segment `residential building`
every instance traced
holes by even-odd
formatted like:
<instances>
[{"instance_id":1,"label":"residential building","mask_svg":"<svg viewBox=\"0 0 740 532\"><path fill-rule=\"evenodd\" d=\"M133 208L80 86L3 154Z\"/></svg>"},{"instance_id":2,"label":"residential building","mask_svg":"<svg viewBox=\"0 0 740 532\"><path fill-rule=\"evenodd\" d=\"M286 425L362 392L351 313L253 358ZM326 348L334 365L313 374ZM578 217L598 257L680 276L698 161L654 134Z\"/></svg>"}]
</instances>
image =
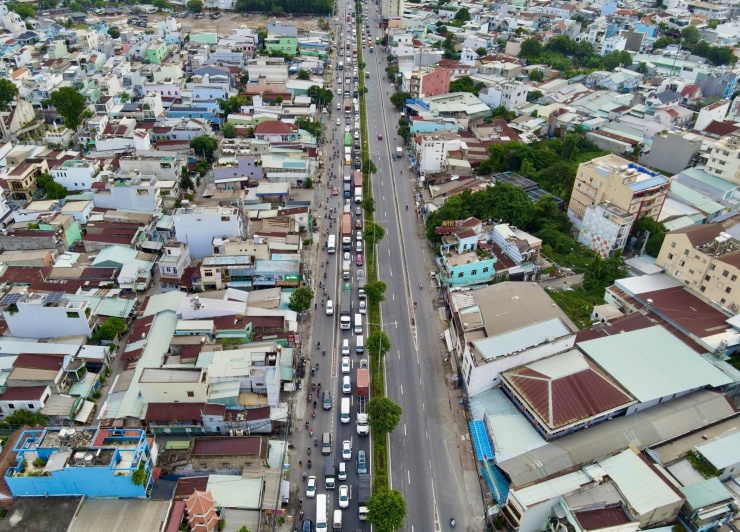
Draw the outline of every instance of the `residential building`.
<instances>
[{"instance_id":1,"label":"residential building","mask_svg":"<svg viewBox=\"0 0 740 532\"><path fill-rule=\"evenodd\" d=\"M68 160L51 168L50 173L56 182L63 185L68 190L88 190L92 189L94 183L100 182L101 160Z\"/></svg>"},{"instance_id":2,"label":"residential building","mask_svg":"<svg viewBox=\"0 0 740 532\"><path fill-rule=\"evenodd\" d=\"M734 183L740 183L740 134L734 132L721 138L716 142L707 156L706 171L711 174Z\"/></svg>"},{"instance_id":3,"label":"residential building","mask_svg":"<svg viewBox=\"0 0 740 532\"><path fill-rule=\"evenodd\" d=\"M41 430L25 430L13 448L16 459L3 478L14 497L32 496L36 497L63 496L73 495L94 498L147 498L154 482L152 471L155 462L144 430L130 428L120 429L90 428L86 427L68 428L51 427ZM134 482L134 476L142 476Z\"/></svg>"},{"instance_id":4,"label":"residential building","mask_svg":"<svg viewBox=\"0 0 740 532\"><path fill-rule=\"evenodd\" d=\"M496 224L491 231L491 240L499 246L504 253L516 263L520 264L533 261L540 253L542 244L542 240L522 230L507 224Z\"/></svg>"},{"instance_id":5,"label":"residential building","mask_svg":"<svg viewBox=\"0 0 740 532\"><path fill-rule=\"evenodd\" d=\"M294 124L277 120L267 120L257 125L254 129L255 138L259 140L265 140L271 143L282 143L297 142L299 139L299 132L298 127Z\"/></svg>"},{"instance_id":6,"label":"residential building","mask_svg":"<svg viewBox=\"0 0 740 532\"><path fill-rule=\"evenodd\" d=\"M482 102L492 108L496 108L502 106L509 110L519 107L527 102L528 89L523 83L516 81L507 81L507 82L486 87L480 91L479 97Z\"/></svg>"},{"instance_id":7,"label":"residential building","mask_svg":"<svg viewBox=\"0 0 740 532\"><path fill-rule=\"evenodd\" d=\"M301 279L301 259L289 260L265 260L255 261L252 256L246 255L231 256L225 255L220 255L215 257L207 256L203 259L200 267L201 277L201 289L206 290L220 290L228 287L241 289L264 288L278 286L297 287Z\"/></svg>"},{"instance_id":8,"label":"residential building","mask_svg":"<svg viewBox=\"0 0 740 532\"><path fill-rule=\"evenodd\" d=\"M606 202L634 216L635 221L646 215L657 220L670 185L667 179L659 174L614 155L606 155L579 165L568 209L568 215L574 225L580 229L588 206L601 204Z\"/></svg>"},{"instance_id":9,"label":"residential building","mask_svg":"<svg viewBox=\"0 0 740 532\"><path fill-rule=\"evenodd\" d=\"M112 182L110 181L103 185L94 187L93 203L96 208L120 210L131 210L147 212L156 212L162 209L162 197L157 178L153 175L139 175L134 171L129 174L117 174Z\"/></svg>"},{"instance_id":10,"label":"residential building","mask_svg":"<svg viewBox=\"0 0 740 532\"><path fill-rule=\"evenodd\" d=\"M717 478L709 478L703 481L678 488L685 497L686 501L681 510L681 522L686 524L691 532L702 532L721 529L726 526L735 519L737 510L736 499L732 492Z\"/></svg>"},{"instance_id":11,"label":"residential building","mask_svg":"<svg viewBox=\"0 0 740 532\"><path fill-rule=\"evenodd\" d=\"M222 437L196 437L191 440L191 446L189 452L189 457L194 469L198 471L221 470L242 470L251 466L261 466L266 464L269 451L269 440L260 436L248 436L234 437L224 436Z\"/></svg>"},{"instance_id":12,"label":"residential building","mask_svg":"<svg viewBox=\"0 0 740 532\"><path fill-rule=\"evenodd\" d=\"M696 134L671 131L666 130L655 135L649 151L641 156L640 163L675 175L690 166L700 152L702 145L702 137Z\"/></svg>"},{"instance_id":13,"label":"residential building","mask_svg":"<svg viewBox=\"0 0 740 532\"><path fill-rule=\"evenodd\" d=\"M623 251L631 228L635 220L635 216L607 202L596 205L588 205L581 226L578 239L580 243L584 245L604 258L608 258L617 251Z\"/></svg>"},{"instance_id":14,"label":"residential building","mask_svg":"<svg viewBox=\"0 0 740 532\"><path fill-rule=\"evenodd\" d=\"M37 189L37 178L43 173L49 173L49 168L46 160L43 160L39 163L29 163L25 162L12 169L7 176L8 187L11 199L16 200L30 200L33 196Z\"/></svg>"},{"instance_id":15,"label":"residential building","mask_svg":"<svg viewBox=\"0 0 740 532\"><path fill-rule=\"evenodd\" d=\"M689 226L669 232L666 236L655 263L663 268L666 273L703 297L734 313L740 311L740 285L737 280L740 275L740 237L736 218L731 218L724 222Z\"/></svg>"},{"instance_id":16,"label":"residential building","mask_svg":"<svg viewBox=\"0 0 740 532\"><path fill-rule=\"evenodd\" d=\"M167 45L165 41L161 40L154 40L147 45L146 54L146 58L147 62L154 64L161 64L167 54Z\"/></svg>"},{"instance_id":17,"label":"residential building","mask_svg":"<svg viewBox=\"0 0 740 532\"><path fill-rule=\"evenodd\" d=\"M461 381L470 397L491 389L500 382L500 374L513 368L571 349L575 341L576 326L549 297L544 289L535 284L506 281L473 291L450 289L446 295L451 325L444 333L448 348L457 361Z\"/></svg>"},{"instance_id":18,"label":"residential building","mask_svg":"<svg viewBox=\"0 0 740 532\"><path fill-rule=\"evenodd\" d=\"M241 210L237 208L225 207L205 207L191 206L177 209L174 214L176 241L189 244L191 254L193 258L202 258L211 255L212 251L211 246L215 237L246 237L245 222Z\"/></svg>"},{"instance_id":19,"label":"residential building","mask_svg":"<svg viewBox=\"0 0 740 532\"><path fill-rule=\"evenodd\" d=\"M170 368L143 368L138 383L141 396L145 403L179 402L186 403L206 403L208 396L208 387L205 369L201 368L180 367Z\"/></svg>"},{"instance_id":20,"label":"residential building","mask_svg":"<svg viewBox=\"0 0 740 532\"><path fill-rule=\"evenodd\" d=\"M45 294L30 292L6 295L0 302L1 309L11 336L40 339L73 336L92 336L94 321L91 315L92 310L86 301L77 301L70 298L63 292L53 292Z\"/></svg>"},{"instance_id":21,"label":"residential building","mask_svg":"<svg viewBox=\"0 0 740 532\"><path fill-rule=\"evenodd\" d=\"M170 242L165 246L163 255L159 259L158 264L160 275L160 287L163 291L176 290L180 290L180 282L186 268L190 265L191 259L190 249L187 243Z\"/></svg>"},{"instance_id":22,"label":"residential building","mask_svg":"<svg viewBox=\"0 0 740 532\"><path fill-rule=\"evenodd\" d=\"M408 84L407 89L413 99L417 99L442 94L449 92L450 81L451 77L451 70L440 66L432 66L422 69L412 71L404 74L404 82Z\"/></svg>"},{"instance_id":23,"label":"residential building","mask_svg":"<svg viewBox=\"0 0 740 532\"><path fill-rule=\"evenodd\" d=\"M421 173L440 173L447 163L448 158L459 159L463 159L466 157L467 147L466 143L455 133L451 133L440 132L435 134L421 135L414 136L414 149L418 163L418 168Z\"/></svg>"},{"instance_id":24,"label":"residential building","mask_svg":"<svg viewBox=\"0 0 740 532\"><path fill-rule=\"evenodd\" d=\"M381 15L384 19L388 19L396 17L402 17L404 9L404 0L381 0L380 5L380 11Z\"/></svg>"},{"instance_id":25,"label":"residential building","mask_svg":"<svg viewBox=\"0 0 740 532\"><path fill-rule=\"evenodd\" d=\"M737 450L740 449L740 432L733 431L722 435L704 443L695 446L694 451L719 472L717 478L721 481L725 481L737 476L737 474L740 470L740 457Z\"/></svg>"},{"instance_id":26,"label":"residential building","mask_svg":"<svg viewBox=\"0 0 740 532\"><path fill-rule=\"evenodd\" d=\"M27 410L33 412L40 412L45 405L51 395L51 391L49 386L42 385L38 386L10 387L0 394L0 416L3 418L13 414L16 410Z\"/></svg>"}]
</instances>

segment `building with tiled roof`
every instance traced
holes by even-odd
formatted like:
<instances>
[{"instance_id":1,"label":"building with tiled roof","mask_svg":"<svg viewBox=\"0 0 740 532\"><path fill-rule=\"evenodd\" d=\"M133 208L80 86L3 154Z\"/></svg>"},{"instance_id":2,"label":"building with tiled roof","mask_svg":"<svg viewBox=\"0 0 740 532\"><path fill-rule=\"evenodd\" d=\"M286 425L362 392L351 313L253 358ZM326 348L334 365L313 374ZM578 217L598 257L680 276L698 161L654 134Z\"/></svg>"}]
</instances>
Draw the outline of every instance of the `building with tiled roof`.
<instances>
[{"instance_id":1,"label":"building with tiled roof","mask_svg":"<svg viewBox=\"0 0 740 532\"><path fill-rule=\"evenodd\" d=\"M546 440L555 439L626 412L627 407L635 403L635 399L623 390L593 363L577 350L573 350L524 365L501 374L502 389L521 410L528 413L535 428Z\"/></svg>"},{"instance_id":2,"label":"building with tiled roof","mask_svg":"<svg viewBox=\"0 0 740 532\"><path fill-rule=\"evenodd\" d=\"M267 140L271 142L276 142L280 143L287 142L294 142L298 141L298 127L294 124L277 120L267 120L257 125L254 129L255 137L260 140Z\"/></svg>"}]
</instances>

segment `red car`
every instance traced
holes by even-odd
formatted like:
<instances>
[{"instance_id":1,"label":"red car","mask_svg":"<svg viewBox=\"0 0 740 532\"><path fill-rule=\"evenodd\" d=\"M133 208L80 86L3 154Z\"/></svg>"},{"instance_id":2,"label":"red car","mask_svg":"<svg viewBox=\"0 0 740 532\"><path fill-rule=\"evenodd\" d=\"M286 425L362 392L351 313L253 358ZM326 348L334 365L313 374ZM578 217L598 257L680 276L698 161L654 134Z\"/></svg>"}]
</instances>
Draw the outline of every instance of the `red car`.
<instances>
[{"instance_id":1,"label":"red car","mask_svg":"<svg viewBox=\"0 0 740 532\"><path fill-rule=\"evenodd\" d=\"M378 134L378 140L382 140L383 139L382 134Z\"/></svg>"},{"instance_id":2,"label":"red car","mask_svg":"<svg viewBox=\"0 0 740 532\"><path fill-rule=\"evenodd\" d=\"M363 264L363 257L361 253L358 253L356 256L356 265L358 266L362 266Z\"/></svg>"},{"instance_id":3,"label":"red car","mask_svg":"<svg viewBox=\"0 0 740 532\"><path fill-rule=\"evenodd\" d=\"M333 187L332 190L332 194L333 196L337 196L339 193L338 189L337 187Z\"/></svg>"}]
</instances>

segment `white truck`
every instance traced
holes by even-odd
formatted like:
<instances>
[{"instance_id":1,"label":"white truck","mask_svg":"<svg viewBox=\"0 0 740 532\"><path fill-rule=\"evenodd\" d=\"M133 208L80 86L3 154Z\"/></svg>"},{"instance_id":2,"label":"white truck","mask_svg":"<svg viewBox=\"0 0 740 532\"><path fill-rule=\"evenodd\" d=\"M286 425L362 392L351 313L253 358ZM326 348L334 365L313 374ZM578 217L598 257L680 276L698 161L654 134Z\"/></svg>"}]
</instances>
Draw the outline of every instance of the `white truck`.
<instances>
[{"instance_id":1,"label":"white truck","mask_svg":"<svg viewBox=\"0 0 740 532\"><path fill-rule=\"evenodd\" d=\"M357 205L358 204L362 203L363 195L362 187L355 187L354 192L354 201Z\"/></svg>"},{"instance_id":2,"label":"white truck","mask_svg":"<svg viewBox=\"0 0 740 532\"><path fill-rule=\"evenodd\" d=\"M343 260L342 263L342 277L344 281L349 281L350 279L350 260Z\"/></svg>"},{"instance_id":3,"label":"white truck","mask_svg":"<svg viewBox=\"0 0 740 532\"><path fill-rule=\"evenodd\" d=\"M366 284L366 279L364 270L358 270L357 274L358 292L358 299L365 299L366 295L364 288Z\"/></svg>"},{"instance_id":4,"label":"white truck","mask_svg":"<svg viewBox=\"0 0 740 532\"><path fill-rule=\"evenodd\" d=\"M396 147L394 158L401 158L403 154L403 148L401 147Z\"/></svg>"}]
</instances>

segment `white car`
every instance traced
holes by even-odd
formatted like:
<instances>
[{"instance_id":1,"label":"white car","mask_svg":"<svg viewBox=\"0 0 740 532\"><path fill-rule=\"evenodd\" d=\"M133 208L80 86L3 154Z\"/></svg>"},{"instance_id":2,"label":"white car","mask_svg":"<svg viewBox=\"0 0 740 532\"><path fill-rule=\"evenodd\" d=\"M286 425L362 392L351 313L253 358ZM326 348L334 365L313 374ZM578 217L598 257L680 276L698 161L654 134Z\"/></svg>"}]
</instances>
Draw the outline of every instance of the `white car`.
<instances>
[{"instance_id":1,"label":"white car","mask_svg":"<svg viewBox=\"0 0 740 532\"><path fill-rule=\"evenodd\" d=\"M351 127L349 126L345 126L345 133L350 133L351 131ZM339 126L340 120L340 119L337 119L338 124Z\"/></svg>"},{"instance_id":2,"label":"white car","mask_svg":"<svg viewBox=\"0 0 740 532\"><path fill-rule=\"evenodd\" d=\"M316 477L314 476L309 476L308 479L306 490L306 497L309 498L314 498L316 494Z\"/></svg>"},{"instance_id":3,"label":"white car","mask_svg":"<svg viewBox=\"0 0 740 532\"><path fill-rule=\"evenodd\" d=\"M331 299L328 299L326 304L326 308L325 309L326 315L333 315L334 313L333 303Z\"/></svg>"},{"instance_id":4,"label":"white car","mask_svg":"<svg viewBox=\"0 0 740 532\"><path fill-rule=\"evenodd\" d=\"M337 89L337 95L340 96L342 95L342 88L340 87L338 88Z\"/></svg>"},{"instance_id":5,"label":"white car","mask_svg":"<svg viewBox=\"0 0 740 532\"><path fill-rule=\"evenodd\" d=\"M348 374L343 377L342 388L342 392L345 394L351 394L352 391L351 378Z\"/></svg>"},{"instance_id":6,"label":"white car","mask_svg":"<svg viewBox=\"0 0 740 532\"><path fill-rule=\"evenodd\" d=\"M338 480L343 481L347 479L347 474L346 463L344 462L339 462L338 467L338 472L337 476Z\"/></svg>"},{"instance_id":7,"label":"white car","mask_svg":"<svg viewBox=\"0 0 740 532\"><path fill-rule=\"evenodd\" d=\"M349 440L345 440L342 444L342 459L345 461L350 461L352 457L351 445L351 441Z\"/></svg>"},{"instance_id":8,"label":"white car","mask_svg":"<svg viewBox=\"0 0 740 532\"><path fill-rule=\"evenodd\" d=\"M339 126L341 125L341 120L342 119L338 118L336 120L336 125Z\"/></svg>"},{"instance_id":9,"label":"white car","mask_svg":"<svg viewBox=\"0 0 740 532\"><path fill-rule=\"evenodd\" d=\"M349 504L349 490L347 485L341 485L339 488L339 507L345 509L343 508L348 508Z\"/></svg>"},{"instance_id":10,"label":"white car","mask_svg":"<svg viewBox=\"0 0 740 532\"><path fill-rule=\"evenodd\" d=\"M359 305L359 313L362 314L366 314L367 312L367 305L365 300L360 300Z\"/></svg>"},{"instance_id":11,"label":"white car","mask_svg":"<svg viewBox=\"0 0 740 532\"><path fill-rule=\"evenodd\" d=\"M363 237L362 232L361 230L357 230L356 233L356 240L359 241L363 241Z\"/></svg>"},{"instance_id":12,"label":"white car","mask_svg":"<svg viewBox=\"0 0 740 532\"><path fill-rule=\"evenodd\" d=\"M349 261L351 260L351 256L349 252L345 252L343 255L343 260L345 261Z\"/></svg>"},{"instance_id":13,"label":"white car","mask_svg":"<svg viewBox=\"0 0 740 532\"><path fill-rule=\"evenodd\" d=\"M347 356L343 356L341 360L341 372L344 374L349 374L350 372L350 358Z\"/></svg>"},{"instance_id":14,"label":"white car","mask_svg":"<svg viewBox=\"0 0 740 532\"><path fill-rule=\"evenodd\" d=\"M342 356L348 356L350 353L349 341L348 339L344 339L342 345L342 347L341 352Z\"/></svg>"}]
</instances>

